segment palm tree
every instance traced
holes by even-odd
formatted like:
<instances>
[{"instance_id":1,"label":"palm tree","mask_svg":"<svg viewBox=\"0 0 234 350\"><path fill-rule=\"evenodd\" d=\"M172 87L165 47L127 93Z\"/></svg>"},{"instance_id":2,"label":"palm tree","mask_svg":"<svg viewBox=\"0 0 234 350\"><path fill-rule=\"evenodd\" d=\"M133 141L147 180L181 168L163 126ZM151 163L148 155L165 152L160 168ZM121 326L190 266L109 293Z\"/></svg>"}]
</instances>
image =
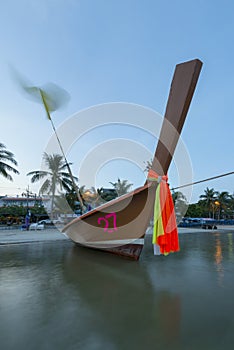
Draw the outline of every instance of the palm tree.
<instances>
[{"instance_id":1,"label":"palm tree","mask_svg":"<svg viewBox=\"0 0 234 350\"><path fill-rule=\"evenodd\" d=\"M67 164L64 160L62 155L56 154L49 155L46 153L44 153L43 158L46 166L48 167L48 171L41 170L29 172L27 175L32 176L31 182L34 183L40 180L45 179L39 191L42 194L51 194L51 216L53 217L54 198L58 186L61 191L63 189L69 192L73 185L73 182L71 178L70 173L63 171L67 168ZM76 181L79 180L75 177L72 178Z\"/></svg>"},{"instance_id":2,"label":"palm tree","mask_svg":"<svg viewBox=\"0 0 234 350\"><path fill-rule=\"evenodd\" d=\"M7 179L11 181L13 181L13 179L11 175L7 172L12 172L16 174L19 174L18 170L17 170L12 166L7 163L11 163L17 166L17 162L14 158L14 154L6 149L5 145L1 143L0 144L0 174Z\"/></svg>"},{"instance_id":3,"label":"palm tree","mask_svg":"<svg viewBox=\"0 0 234 350\"><path fill-rule=\"evenodd\" d=\"M234 220L234 192L231 196L230 194L230 200L229 207L230 215Z\"/></svg>"},{"instance_id":4,"label":"palm tree","mask_svg":"<svg viewBox=\"0 0 234 350\"><path fill-rule=\"evenodd\" d=\"M229 203L230 203L231 195L226 191L222 191L224 192L218 192L217 195L217 199L216 197L218 204L219 208L218 217L220 220L220 215L222 212L222 211L226 210Z\"/></svg>"},{"instance_id":5,"label":"palm tree","mask_svg":"<svg viewBox=\"0 0 234 350\"><path fill-rule=\"evenodd\" d=\"M118 178L117 182L113 183L114 182L110 182L110 183L114 188L116 191L119 197L120 196L121 196L125 194L129 191L130 187L134 184L128 184L128 180L122 180L122 181Z\"/></svg>"},{"instance_id":6,"label":"palm tree","mask_svg":"<svg viewBox=\"0 0 234 350\"><path fill-rule=\"evenodd\" d=\"M200 195L200 197L208 210L209 214L209 219L211 216L211 209L212 205L215 201L218 198L216 197L217 195L219 193L212 188L210 189L207 187L205 191L204 190L205 194Z\"/></svg>"}]
</instances>

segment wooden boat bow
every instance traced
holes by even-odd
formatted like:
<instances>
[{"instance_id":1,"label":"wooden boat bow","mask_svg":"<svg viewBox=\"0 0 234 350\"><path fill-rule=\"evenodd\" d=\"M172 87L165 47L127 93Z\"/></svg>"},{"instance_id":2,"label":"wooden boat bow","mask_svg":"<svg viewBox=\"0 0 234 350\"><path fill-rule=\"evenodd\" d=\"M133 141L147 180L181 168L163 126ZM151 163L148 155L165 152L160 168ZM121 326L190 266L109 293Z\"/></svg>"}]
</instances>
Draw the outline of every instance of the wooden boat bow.
<instances>
[{"instance_id":1,"label":"wooden boat bow","mask_svg":"<svg viewBox=\"0 0 234 350\"><path fill-rule=\"evenodd\" d=\"M138 260L144 244L144 236L153 212L153 208L157 183L146 182L143 186L129 193L92 210L73 220L62 229L73 241L80 245L97 249ZM152 168L157 174L162 175L167 174L177 143L181 133L202 66L202 62L197 59L176 65L170 89L166 110L160 135L153 161Z\"/></svg>"}]
</instances>

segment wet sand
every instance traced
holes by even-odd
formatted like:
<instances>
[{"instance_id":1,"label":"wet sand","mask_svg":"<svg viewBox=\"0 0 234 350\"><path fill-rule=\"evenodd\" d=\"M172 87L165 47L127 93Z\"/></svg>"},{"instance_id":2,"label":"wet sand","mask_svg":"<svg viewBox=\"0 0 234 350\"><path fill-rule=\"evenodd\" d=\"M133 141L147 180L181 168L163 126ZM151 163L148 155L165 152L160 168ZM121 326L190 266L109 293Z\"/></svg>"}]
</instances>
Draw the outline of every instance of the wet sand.
<instances>
[{"instance_id":1,"label":"wet sand","mask_svg":"<svg viewBox=\"0 0 234 350\"><path fill-rule=\"evenodd\" d=\"M0 230L0 245L13 244L21 243L40 242L48 242L53 241L70 240L56 228L50 228L50 229L23 231L19 229L12 229Z\"/></svg>"},{"instance_id":2,"label":"wet sand","mask_svg":"<svg viewBox=\"0 0 234 350\"><path fill-rule=\"evenodd\" d=\"M36 242L43 242L58 241L65 240L70 241L70 239L62 233L61 233L59 229L55 227L56 228L46 228L42 230L37 230L23 231L19 229L0 229L0 245L13 244L25 243ZM234 226L225 226L219 225L216 230L207 230L199 228L178 228L179 234L188 233L212 232L234 232ZM152 234L152 229L147 229L147 235Z\"/></svg>"}]
</instances>

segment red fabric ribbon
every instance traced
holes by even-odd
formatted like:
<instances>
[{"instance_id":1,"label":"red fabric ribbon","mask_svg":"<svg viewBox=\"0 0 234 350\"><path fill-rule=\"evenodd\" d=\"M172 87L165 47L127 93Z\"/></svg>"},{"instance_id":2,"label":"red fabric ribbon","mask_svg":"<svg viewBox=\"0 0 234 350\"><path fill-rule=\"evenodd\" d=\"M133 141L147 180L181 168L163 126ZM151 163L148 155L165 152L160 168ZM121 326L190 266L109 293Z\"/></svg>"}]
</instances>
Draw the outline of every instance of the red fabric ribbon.
<instances>
[{"instance_id":1,"label":"red fabric ribbon","mask_svg":"<svg viewBox=\"0 0 234 350\"><path fill-rule=\"evenodd\" d=\"M148 174L148 181L159 181L158 187L156 190L155 204L154 213L154 221L153 240L153 244L157 244L160 248L160 252L165 255L174 252L179 251L179 243L177 226L173 200L167 181L168 181L168 175L160 176L154 171L150 170Z\"/></svg>"}]
</instances>

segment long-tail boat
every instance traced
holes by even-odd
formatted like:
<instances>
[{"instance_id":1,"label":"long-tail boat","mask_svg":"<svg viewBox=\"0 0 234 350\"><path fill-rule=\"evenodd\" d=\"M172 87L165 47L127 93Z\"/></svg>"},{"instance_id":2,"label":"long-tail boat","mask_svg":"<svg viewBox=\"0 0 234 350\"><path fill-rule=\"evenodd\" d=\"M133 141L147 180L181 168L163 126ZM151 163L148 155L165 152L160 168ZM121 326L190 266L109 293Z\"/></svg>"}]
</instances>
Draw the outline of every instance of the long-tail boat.
<instances>
[{"instance_id":1,"label":"long-tail boat","mask_svg":"<svg viewBox=\"0 0 234 350\"><path fill-rule=\"evenodd\" d=\"M136 260L139 259L144 243L144 236L150 221L153 215L156 189L158 185L158 181L147 181L144 185L129 193L104 204L74 219L63 228L63 232L75 242L79 245L101 250ZM202 65L201 60L196 59L176 65L175 72L174 72L163 122L157 146L153 160L151 170L160 176L166 175L168 171L177 143L181 133L198 79Z\"/></svg>"}]
</instances>

